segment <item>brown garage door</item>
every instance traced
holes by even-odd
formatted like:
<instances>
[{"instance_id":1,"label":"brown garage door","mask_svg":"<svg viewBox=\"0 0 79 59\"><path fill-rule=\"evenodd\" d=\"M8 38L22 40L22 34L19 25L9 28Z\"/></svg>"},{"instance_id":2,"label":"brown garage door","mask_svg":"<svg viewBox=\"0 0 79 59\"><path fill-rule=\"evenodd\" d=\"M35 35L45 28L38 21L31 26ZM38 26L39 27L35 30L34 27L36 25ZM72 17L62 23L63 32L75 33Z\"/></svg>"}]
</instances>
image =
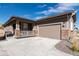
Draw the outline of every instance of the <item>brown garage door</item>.
<instances>
[{"instance_id":1,"label":"brown garage door","mask_svg":"<svg viewBox=\"0 0 79 59\"><path fill-rule=\"evenodd\" d=\"M46 37L56 39L60 39L60 24L53 24L51 25L43 25L39 26L39 36L44 37Z\"/></svg>"}]
</instances>

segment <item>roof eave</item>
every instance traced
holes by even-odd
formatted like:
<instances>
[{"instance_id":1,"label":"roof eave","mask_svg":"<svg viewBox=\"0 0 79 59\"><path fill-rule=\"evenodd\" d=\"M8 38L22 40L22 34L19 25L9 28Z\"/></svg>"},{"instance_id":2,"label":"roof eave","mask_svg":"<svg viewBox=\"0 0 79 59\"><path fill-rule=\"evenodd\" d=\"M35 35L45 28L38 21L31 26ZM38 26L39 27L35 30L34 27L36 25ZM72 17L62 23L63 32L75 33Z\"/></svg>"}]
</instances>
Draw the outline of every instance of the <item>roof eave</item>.
<instances>
[{"instance_id":1,"label":"roof eave","mask_svg":"<svg viewBox=\"0 0 79 59\"><path fill-rule=\"evenodd\" d=\"M5 26L9 23L14 20L23 20L29 22L27 23L31 22L29 23L34 23L35 21L23 18L14 16L12 16L8 21L3 24L3 26Z\"/></svg>"}]
</instances>

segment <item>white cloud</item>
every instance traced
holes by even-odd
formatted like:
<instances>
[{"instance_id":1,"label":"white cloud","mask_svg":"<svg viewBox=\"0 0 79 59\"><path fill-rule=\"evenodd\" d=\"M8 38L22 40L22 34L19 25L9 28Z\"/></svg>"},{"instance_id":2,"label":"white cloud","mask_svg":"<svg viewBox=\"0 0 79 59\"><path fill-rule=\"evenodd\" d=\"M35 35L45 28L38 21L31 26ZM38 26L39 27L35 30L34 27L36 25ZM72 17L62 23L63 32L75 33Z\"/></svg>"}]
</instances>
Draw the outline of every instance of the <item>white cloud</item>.
<instances>
[{"instance_id":1,"label":"white cloud","mask_svg":"<svg viewBox=\"0 0 79 59\"><path fill-rule=\"evenodd\" d=\"M41 5L38 5L38 7L42 8L48 6L45 4Z\"/></svg>"},{"instance_id":2,"label":"white cloud","mask_svg":"<svg viewBox=\"0 0 79 59\"><path fill-rule=\"evenodd\" d=\"M55 13L60 12L62 11L57 11L59 10L52 8L54 7L50 7L46 10L44 10L40 12L36 12L36 14L39 14L48 15L52 13Z\"/></svg>"},{"instance_id":3,"label":"white cloud","mask_svg":"<svg viewBox=\"0 0 79 59\"><path fill-rule=\"evenodd\" d=\"M46 10L40 12L36 12L36 14L41 14L48 15L48 11Z\"/></svg>"},{"instance_id":4,"label":"white cloud","mask_svg":"<svg viewBox=\"0 0 79 59\"><path fill-rule=\"evenodd\" d=\"M37 20L45 17L47 16L38 16L34 18Z\"/></svg>"},{"instance_id":5,"label":"white cloud","mask_svg":"<svg viewBox=\"0 0 79 59\"><path fill-rule=\"evenodd\" d=\"M74 10L75 5L76 6L79 6L79 4L75 3L60 3L62 4L57 4L56 7L48 7L48 9L46 10L40 11L42 12L37 12L37 14L49 15L49 14L62 12L69 10Z\"/></svg>"},{"instance_id":6,"label":"white cloud","mask_svg":"<svg viewBox=\"0 0 79 59\"><path fill-rule=\"evenodd\" d=\"M43 18L39 16L34 19L38 19Z\"/></svg>"},{"instance_id":7,"label":"white cloud","mask_svg":"<svg viewBox=\"0 0 79 59\"><path fill-rule=\"evenodd\" d=\"M29 19L31 18L31 15L27 14L23 14L25 15L18 15L18 16Z\"/></svg>"},{"instance_id":8,"label":"white cloud","mask_svg":"<svg viewBox=\"0 0 79 59\"><path fill-rule=\"evenodd\" d=\"M75 3L61 3L63 4L58 4L58 5L57 9L60 10L73 10L75 6L79 6L79 4Z\"/></svg>"},{"instance_id":9,"label":"white cloud","mask_svg":"<svg viewBox=\"0 0 79 59\"><path fill-rule=\"evenodd\" d=\"M58 5L65 6L69 6L67 7L71 6L69 7L74 6L79 6L79 3L63 3Z\"/></svg>"}]
</instances>

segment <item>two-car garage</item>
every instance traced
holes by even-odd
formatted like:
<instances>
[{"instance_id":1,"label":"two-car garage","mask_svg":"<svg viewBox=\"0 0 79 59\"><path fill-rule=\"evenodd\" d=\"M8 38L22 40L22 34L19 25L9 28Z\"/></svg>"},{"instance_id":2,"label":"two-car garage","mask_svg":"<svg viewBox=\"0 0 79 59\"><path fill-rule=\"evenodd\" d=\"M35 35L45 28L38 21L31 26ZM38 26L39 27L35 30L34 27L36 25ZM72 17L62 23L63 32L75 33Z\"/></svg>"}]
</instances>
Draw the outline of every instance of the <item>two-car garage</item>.
<instances>
[{"instance_id":1,"label":"two-car garage","mask_svg":"<svg viewBox=\"0 0 79 59\"><path fill-rule=\"evenodd\" d=\"M39 25L39 35L40 37L44 37L56 39L61 39L61 24L45 24L47 25L43 24L45 25Z\"/></svg>"}]
</instances>

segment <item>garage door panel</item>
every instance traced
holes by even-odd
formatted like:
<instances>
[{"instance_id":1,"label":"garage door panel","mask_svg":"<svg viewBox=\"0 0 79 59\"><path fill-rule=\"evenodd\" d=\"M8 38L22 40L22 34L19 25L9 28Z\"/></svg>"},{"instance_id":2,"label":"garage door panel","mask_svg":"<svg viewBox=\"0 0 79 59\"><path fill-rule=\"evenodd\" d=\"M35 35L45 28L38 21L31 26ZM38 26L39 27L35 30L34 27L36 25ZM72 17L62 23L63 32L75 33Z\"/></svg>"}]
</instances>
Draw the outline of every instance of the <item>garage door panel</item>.
<instances>
[{"instance_id":1,"label":"garage door panel","mask_svg":"<svg viewBox=\"0 0 79 59\"><path fill-rule=\"evenodd\" d=\"M50 25L48 26L40 26L39 29L39 36L44 37L46 37L56 39L60 39L60 25Z\"/></svg>"}]
</instances>

